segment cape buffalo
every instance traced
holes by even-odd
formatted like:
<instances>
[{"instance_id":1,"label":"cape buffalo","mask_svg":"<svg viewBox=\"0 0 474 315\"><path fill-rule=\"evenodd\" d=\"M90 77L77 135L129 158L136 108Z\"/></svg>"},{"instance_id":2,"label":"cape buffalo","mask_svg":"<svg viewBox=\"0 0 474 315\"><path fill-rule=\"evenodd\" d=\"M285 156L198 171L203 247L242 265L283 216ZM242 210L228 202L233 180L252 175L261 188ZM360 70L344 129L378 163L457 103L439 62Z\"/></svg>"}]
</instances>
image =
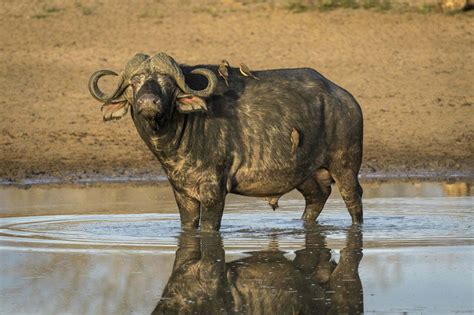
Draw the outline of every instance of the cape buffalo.
<instances>
[{"instance_id":1,"label":"cape buffalo","mask_svg":"<svg viewBox=\"0 0 474 315\"><path fill-rule=\"evenodd\" d=\"M104 120L119 119L130 109L134 123L141 137L160 162L173 188L180 214L182 229L195 229L201 225L201 230L219 230L227 193L269 198L271 206L276 207L280 196L296 188L305 197L306 205L303 215L304 220L313 221L318 217L331 191L332 181L337 184L354 224L362 223L362 188L357 180L362 158L363 120L360 107L352 95L311 68L253 71L253 76L244 76L239 68L229 68L227 80L217 79L218 65L185 66L179 64L170 56L160 53L152 57L139 53L130 60L121 74L117 88L111 95L104 94L97 85L101 76L118 74L109 70L101 70L94 73L89 80L89 89L93 97L103 103L102 110Z\"/></svg>"},{"instance_id":2,"label":"cape buffalo","mask_svg":"<svg viewBox=\"0 0 474 315\"><path fill-rule=\"evenodd\" d=\"M359 265L362 259L363 236L359 227L353 226L347 231L345 247L341 249L338 263L335 262L331 249L327 248L325 233L320 225L315 228L305 230L305 243L303 248L294 252L294 259L289 258L286 252L279 250L277 238L267 250L244 253L249 256L227 263L220 233L207 233L200 235L195 233L183 232L179 238L179 245L175 258L172 273L152 314L301 314L364 314L362 283L359 274Z\"/></svg>"}]
</instances>

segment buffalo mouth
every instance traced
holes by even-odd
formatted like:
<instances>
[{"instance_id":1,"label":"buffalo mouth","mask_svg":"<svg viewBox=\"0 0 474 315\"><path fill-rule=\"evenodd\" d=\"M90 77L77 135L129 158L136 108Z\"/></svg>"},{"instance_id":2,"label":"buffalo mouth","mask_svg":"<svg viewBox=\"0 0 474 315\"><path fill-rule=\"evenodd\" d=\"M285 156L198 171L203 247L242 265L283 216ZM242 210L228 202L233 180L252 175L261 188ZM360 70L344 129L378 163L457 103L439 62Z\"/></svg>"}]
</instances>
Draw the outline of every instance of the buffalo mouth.
<instances>
[{"instance_id":1,"label":"buffalo mouth","mask_svg":"<svg viewBox=\"0 0 474 315\"><path fill-rule=\"evenodd\" d=\"M141 108L138 112L139 115L145 118L155 118L157 117L159 113L156 109L149 107L143 107L145 108Z\"/></svg>"}]
</instances>

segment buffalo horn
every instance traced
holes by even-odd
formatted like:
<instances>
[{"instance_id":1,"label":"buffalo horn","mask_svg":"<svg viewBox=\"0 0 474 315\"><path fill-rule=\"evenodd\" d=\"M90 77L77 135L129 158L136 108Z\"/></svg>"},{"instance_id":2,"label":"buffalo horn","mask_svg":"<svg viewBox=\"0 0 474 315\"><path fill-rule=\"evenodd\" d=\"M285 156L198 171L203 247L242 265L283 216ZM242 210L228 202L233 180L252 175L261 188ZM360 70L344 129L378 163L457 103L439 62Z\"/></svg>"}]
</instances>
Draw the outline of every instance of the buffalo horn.
<instances>
[{"instance_id":1,"label":"buffalo horn","mask_svg":"<svg viewBox=\"0 0 474 315\"><path fill-rule=\"evenodd\" d=\"M201 97L208 97L214 92L217 85L217 79L215 75L211 70L203 68L194 69L191 73L205 76L208 80L208 84L206 88L202 90L193 90L185 83L185 79L181 69L173 58L164 53L159 53L153 57L151 61L153 66L159 72L170 75L175 81L178 86L184 93L191 94Z\"/></svg>"}]
</instances>

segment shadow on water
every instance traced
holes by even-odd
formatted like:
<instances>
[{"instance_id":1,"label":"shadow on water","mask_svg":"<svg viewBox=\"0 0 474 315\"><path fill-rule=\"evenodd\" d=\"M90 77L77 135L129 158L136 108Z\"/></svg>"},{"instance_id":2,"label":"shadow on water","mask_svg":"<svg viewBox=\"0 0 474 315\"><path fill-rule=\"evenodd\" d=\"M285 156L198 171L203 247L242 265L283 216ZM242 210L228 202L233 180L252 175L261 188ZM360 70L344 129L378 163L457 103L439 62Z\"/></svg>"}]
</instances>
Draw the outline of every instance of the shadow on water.
<instances>
[{"instance_id":1,"label":"shadow on water","mask_svg":"<svg viewBox=\"0 0 474 315\"><path fill-rule=\"evenodd\" d=\"M288 253L279 249L277 236L271 237L268 248L264 250L249 252L247 257L227 262L221 233L182 233L179 237L179 241L172 272L153 314L342 314L363 314L363 292L358 270L362 257L362 233L359 227L352 227L347 230L345 246L340 252L339 262L335 262L332 251L326 246L326 236L323 228L316 224L305 228L304 248L294 252L294 257L288 257Z\"/></svg>"}]
</instances>

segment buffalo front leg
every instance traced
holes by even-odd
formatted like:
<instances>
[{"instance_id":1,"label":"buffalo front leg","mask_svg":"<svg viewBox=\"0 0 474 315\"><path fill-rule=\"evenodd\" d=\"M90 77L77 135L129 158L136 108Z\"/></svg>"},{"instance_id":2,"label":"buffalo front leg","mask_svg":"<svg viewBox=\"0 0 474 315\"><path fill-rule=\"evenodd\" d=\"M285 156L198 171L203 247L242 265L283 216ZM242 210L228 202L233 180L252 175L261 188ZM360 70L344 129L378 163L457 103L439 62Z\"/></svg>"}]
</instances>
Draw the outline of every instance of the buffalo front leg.
<instances>
[{"instance_id":1,"label":"buffalo front leg","mask_svg":"<svg viewBox=\"0 0 474 315\"><path fill-rule=\"evenodd\" d=\"M201 222L200 226L202 231L219 231L225 203L225 196L226 194L223 188L212 185L201 185L200 189L201 213Z\"/></svg>"},{"instance_id":2,"label":"buffalo front leg","mask_svg":"<svg viewBox=\"0 0 474 315\"><path fill-rule=\"evenodd\" d=\"M197 229L199 225L200 215L200 205L199 201L186 195L186 194L178 192L174 190L175 197L179 210L181 222L181 226L183 230L188 230Z\"/></svg>"},{"instance_id":3,"label":"buffalo front leg","mask_svg":"<svg viewBox=\"0 0 474 315\"><path fill-rule=\"evenodd\" d=\"M304 182L296 188L303 194L306 204L302 219L307 222L311 222L315 221L321 212L331 192L331 187L318 183L315 179L311 177Z\"/></svg>"}]
</instances>

